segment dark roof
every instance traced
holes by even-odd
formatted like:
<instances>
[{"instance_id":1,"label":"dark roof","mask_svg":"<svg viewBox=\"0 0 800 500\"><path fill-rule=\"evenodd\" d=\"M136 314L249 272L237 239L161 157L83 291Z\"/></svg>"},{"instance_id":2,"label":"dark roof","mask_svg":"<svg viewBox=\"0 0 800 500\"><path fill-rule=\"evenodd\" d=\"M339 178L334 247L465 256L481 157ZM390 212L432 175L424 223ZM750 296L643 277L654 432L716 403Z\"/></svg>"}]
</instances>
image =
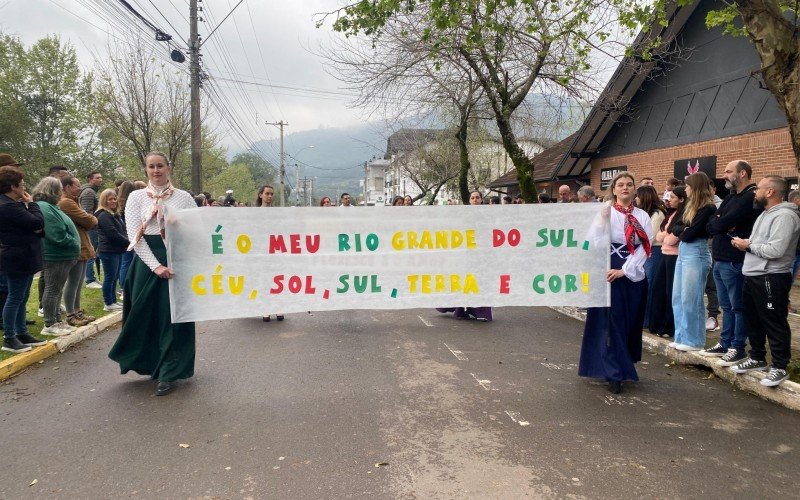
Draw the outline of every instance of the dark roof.
<instances>
[{"instance_id":1,"label":"dark roof","mask_svg":"<svg viewBox=\"0 0 800 500\"><path fill-rule=\"evenodd\" d=\"M570 146L577 136L576 132L533 157L532 161L534 165L534 182L550 180L554 177L554 171L559 163L562 159ZM489 185L490 188L497 188L515 185L518 183L516 169L512 169Z\"/></svg>"},{"instance_id":2,"label":"dark roof","mask_svg":"<svg viewBox=\"0 0 800 500\"><path fill-rule=\"evenodd\" d=\"M592 156L596 154L600 145L613 126L625 112L630 101L657 65L658 50L654 50L652 60L646 61L636 56L628 56L621 62L578 132L574 141L553 172L553 177L566 178L578 177L588 172ZM641 32L633 43L632 47L639 47L660 37L662 50L670 47L699 4L700 0L681 7L676 0L665 5L667 25L663 26L656 20L649 30Z\"/></svg>"},{"instance_id":3,"label":"dark roof","mask_svg":"<svg viewBox=\"0 0 800 500\"><path fill-rule=\"evenodd\" d=\"M437 129L401 129L389 136L387 143L387 147L384 159L390 159L394 155L415 150L423 146L427 143L435 139L442 131Z\"/></svg>"}]
</instances>

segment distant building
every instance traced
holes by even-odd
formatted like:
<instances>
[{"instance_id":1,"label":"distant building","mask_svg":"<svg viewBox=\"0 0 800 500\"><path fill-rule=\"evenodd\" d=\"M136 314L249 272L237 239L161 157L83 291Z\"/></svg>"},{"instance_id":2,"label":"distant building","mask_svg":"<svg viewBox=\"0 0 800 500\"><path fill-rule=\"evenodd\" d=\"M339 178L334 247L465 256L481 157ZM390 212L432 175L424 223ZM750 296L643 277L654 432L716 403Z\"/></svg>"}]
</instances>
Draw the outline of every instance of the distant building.
<instances>
[{"instance_id":1,"label":"distant building","mask_svg":"<svg viewBox=\"0 0 800 500\"><path fill-rule=\"evenodd\" d=\"M368 206L383 205L387 203L387 196L385 187L387 171L390 166L391 161L384 159L376 159L366 164L365 171L365 181L364 204Z\"/></svg>"}]
</instances>

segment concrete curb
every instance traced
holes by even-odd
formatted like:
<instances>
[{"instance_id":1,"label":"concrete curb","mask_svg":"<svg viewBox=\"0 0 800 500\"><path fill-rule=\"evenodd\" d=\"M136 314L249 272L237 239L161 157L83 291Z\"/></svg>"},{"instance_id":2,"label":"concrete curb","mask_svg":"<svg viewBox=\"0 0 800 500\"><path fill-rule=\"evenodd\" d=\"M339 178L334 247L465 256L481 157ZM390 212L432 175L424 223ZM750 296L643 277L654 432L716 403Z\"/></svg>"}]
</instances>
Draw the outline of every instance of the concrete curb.
<instances>
[{"instance_id":1,"label":"concrete curb","mask_svg":"<svg viewBox=\"0 0 800 500\"><path fill-rule=\"evenodd\" d=\"M701 365L711 368L715 376L732 384L739 388L764 399L796 411L800 411L800 384L788 380L773 388L762 386L759 381L767 375L762 372L750 372L740 375L735 374L727 367L721 367L716 364L717 358L708 358L701 356L696 352L683 352L667 347L670 341L643 331L643 345L650 351L664 356L682 365ZM585 322L585 312L573 307L550 307L555 311Z\"/></svg>"},{"instance_id":2,"label":"concrete curb","mask_svg":"<svg viewBox=\"0 0 800 500\"><path fill-rule=\"evenodd\" d=\"M104 316L68 335L59 337L40 347L35 347L30 351L17 355L0 362L0 382L16 375L29 366L65 350L74 345L90 337L102 332L122 321L122 312L118 311Z\"/></svg>"}]
</instances>

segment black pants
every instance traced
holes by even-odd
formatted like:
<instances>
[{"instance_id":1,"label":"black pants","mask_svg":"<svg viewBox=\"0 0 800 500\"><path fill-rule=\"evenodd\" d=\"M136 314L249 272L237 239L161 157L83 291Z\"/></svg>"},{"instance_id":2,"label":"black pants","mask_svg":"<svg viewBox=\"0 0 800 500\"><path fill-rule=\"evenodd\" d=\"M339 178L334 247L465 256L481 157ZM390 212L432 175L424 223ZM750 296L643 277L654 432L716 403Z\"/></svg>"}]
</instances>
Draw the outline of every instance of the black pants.
<instances>
[{"instance_id":1,"label":"black pants","mask_svg":"<svg viewBox=\"0 0 800 500\"><path fill-rule=\"evenodd\" d=\"M651 314L649 326L649 331L654 334L674 336L674 319L672 305L672 293L677 255L663 255L654 279L651 285L652 289L651 296Z\"/></svg>"},{"instance_id":2,"label":"black pants","mask_svg":"<svg viewBox=\"0 0 800 500\"><path fill-rule=\"evenodd\" d=\"M768 339L774 368L786 369L791 357L790 347L791 337L791 331L788 322L788 312L789 294L792 281L791 273L781 273L758 276L745 276L743 291L743 308L744 324L751 347L750 356L753 360L765 361L766 352L765 343Z\"/></svg>"}]
</instances>

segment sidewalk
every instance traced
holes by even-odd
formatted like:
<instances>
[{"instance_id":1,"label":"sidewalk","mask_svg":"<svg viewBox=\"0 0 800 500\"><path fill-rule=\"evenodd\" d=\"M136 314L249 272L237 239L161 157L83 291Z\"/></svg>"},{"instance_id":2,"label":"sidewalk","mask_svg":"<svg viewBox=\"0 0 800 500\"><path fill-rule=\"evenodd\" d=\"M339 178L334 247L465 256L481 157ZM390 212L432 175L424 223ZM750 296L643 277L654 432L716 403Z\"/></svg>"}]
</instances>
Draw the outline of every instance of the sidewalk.
<instances>
[{"instance_id":1,"label":"sidewalk","mask_svg":"<svg viewBox=\"0 0 800 500\"><path fill-rule=\"evenodd\" d=\"M716 366L717 358L708 358L700 356L697 352L683 352L667 347L671 339L664 339L643 330L642 335L644 347L652 352L662 355L678 364L708 367L713 371L714 375L731 383L741 389L790 409L800 411L800 383L797 383L800 378L800 350L797 342L793 342L792 349L792 361L789 366L790 379L773 388L762 386L759 381L767 374L762 372L751 372L740 375L735 374L726 367ZM586 318L585 309L573 307L551 307L555 310L563 314L585 322ZM800 314L790 314L789 320L794 340L800 329ZM796 286L792 288L791 297L792 303L800 306L800 287ZM707 332L707 346L713 345L719 337L719 331Z\"/></svg>"},{"instance_id":2,"label":"sidewalk","mask_svg":"<svg viewBox=\"0 0 800 500\"><path fill-rule=\"evenodd\" d=\"M102 332L121 322L122 318L122 312L118 311L106 315L68 335L55 338L43 346L35 347L30 351L23 353L17 354L4 360L0 361L0 382L16 375L29 366L65 350L87 338Z\"/></svg>"}]
</instances>

